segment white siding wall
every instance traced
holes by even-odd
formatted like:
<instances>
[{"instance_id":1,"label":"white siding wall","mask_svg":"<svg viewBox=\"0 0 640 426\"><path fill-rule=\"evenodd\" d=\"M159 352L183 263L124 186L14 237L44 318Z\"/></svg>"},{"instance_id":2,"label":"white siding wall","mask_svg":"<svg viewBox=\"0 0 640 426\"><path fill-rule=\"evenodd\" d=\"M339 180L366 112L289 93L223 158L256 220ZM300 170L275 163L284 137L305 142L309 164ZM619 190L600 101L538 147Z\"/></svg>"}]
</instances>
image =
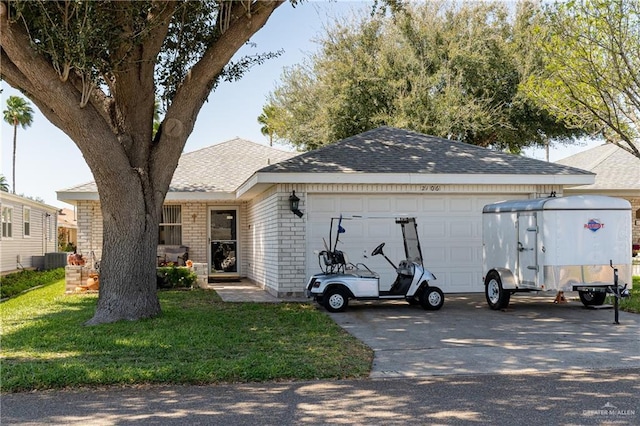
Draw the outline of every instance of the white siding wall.
<instances>
[{"instance_id":1,"label":"white siding wall","mask_svg":"<svg viewBox=\"0 0 640 426\"><path fill-rule=\"evenodd\" d=\"M44 253L57 252L57 213L55 209L38 207L37 203L26 201L30 210L30 235L24 236L24 211L25 203L21 202L18 196L10 197L5 195L0 202L1 207L12 207L12 238L2 238L0 233L0 272L14 271L23 268L30 268L34 266L33 256L44 256ZM18 255L21 259L18 265Z\"/></svg>"}]
</instances>

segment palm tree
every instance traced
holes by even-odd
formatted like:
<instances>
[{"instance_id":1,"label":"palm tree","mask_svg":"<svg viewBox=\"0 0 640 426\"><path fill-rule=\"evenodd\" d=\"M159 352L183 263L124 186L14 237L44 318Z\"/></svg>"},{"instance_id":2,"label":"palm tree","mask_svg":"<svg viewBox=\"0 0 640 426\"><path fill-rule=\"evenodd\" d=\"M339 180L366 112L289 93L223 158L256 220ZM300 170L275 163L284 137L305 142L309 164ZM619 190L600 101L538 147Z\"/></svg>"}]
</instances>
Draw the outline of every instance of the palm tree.
<instances>
[{"instance_id":1,"label":"palm tree","mask_svg":"<svg viewBox=\"0 0 640 426\"><path fill-rule=\"evenodd\" d=\"M270 146L272 146L273 141L273 137L274 131L271 122L273 119L275 112L275 107L271 105L263 106L263 111L261 115L257 119L258 123L262 125L261 129L261 133L266 136L269 136Z\"/></svg>"},{"instance_id":2,"label":"palm tree","mask_svg":"<svg viewBox=\"0 0 640 426\"><path fill-rule=\"evenodd\" d=\"M4 175L0 175L0 191L7 192L8 192L9 189L8 184Z\"/></svg>"},{"instance_id":3,"label":"palm tree","mask_svg":"<svg viewBox=\"0 0 640 426\"><path fill-rule=\"evenodd\" d=\"M33 110L28 102L24 99L18 96L10 96L7 100L7 109L3 111L4 115L4 121L13 126L14 127L13 142L13 170L12 193L15 193L15 166L16 158L17 136L17 128L19 124L24 129L32 125L33 120Z\"/></svg>"}]
</instances>

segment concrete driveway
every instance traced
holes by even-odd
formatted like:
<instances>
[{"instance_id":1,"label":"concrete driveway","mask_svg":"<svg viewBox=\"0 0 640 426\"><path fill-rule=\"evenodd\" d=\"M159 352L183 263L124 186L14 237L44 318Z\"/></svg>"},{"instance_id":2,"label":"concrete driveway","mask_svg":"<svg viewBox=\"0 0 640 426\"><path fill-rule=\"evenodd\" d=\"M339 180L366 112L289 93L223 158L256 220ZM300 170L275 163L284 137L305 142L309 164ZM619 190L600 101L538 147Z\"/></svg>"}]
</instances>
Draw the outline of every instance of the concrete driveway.
<instances>
[{"instance_id":1,"label":"concrete driveway","mask_svg":"<svg viewBox=\"0 0 640 426\"><path fill-rule=\"evenodd\" d=\"M375 353L371 377L417 377L458 374L522 373L640 367L640 315L620 312L619 319L620 325L614 325L614 309L587 309L577 300L577 294L569 293L567 304L553 304L553 296L513 295L507 311L493 311L488 308L483 294L447 295L444 306L440 311L430 312L403 302L351 302L346 312L329 314L340 326L372 348Z\"/></svg>"}]
</instances>

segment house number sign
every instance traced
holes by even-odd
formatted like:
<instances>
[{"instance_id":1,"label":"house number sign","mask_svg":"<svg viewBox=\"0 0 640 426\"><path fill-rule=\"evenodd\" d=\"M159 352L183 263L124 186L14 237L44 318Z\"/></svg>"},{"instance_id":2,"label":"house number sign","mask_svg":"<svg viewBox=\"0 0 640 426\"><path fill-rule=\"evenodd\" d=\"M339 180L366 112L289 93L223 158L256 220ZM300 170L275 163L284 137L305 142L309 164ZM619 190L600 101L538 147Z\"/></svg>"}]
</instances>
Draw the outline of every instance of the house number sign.
<instances>
[{"instance_id":1,"label":"house number sign","mask_svg":"<svg viewBox=\"0 0 640 426\"><path fill-rule=\"evenodd\" d=\"M439 185L421 185L420 189L424 192L437 192L441 190L441 186Z\"/></svg>"}]
</instances>

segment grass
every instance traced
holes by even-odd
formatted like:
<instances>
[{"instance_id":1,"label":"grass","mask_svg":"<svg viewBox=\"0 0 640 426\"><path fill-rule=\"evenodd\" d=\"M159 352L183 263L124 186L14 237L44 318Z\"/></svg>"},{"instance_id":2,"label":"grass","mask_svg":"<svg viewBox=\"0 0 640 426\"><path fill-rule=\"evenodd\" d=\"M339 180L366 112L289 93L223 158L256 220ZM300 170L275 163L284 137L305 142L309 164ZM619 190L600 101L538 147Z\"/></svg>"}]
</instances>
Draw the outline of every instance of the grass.
<instances>
[{"instance_id":1,"label":"grass","mask_svg":"<svg viewBox=\"0 0 640 426\"><path fill-rule=\"evenodd\" d=\"M86 327L81 324L92 317L97 299L95 295L64 295L64 280L29 292L4 302L1 309L2 337L0 381L2 392L10 392L69 387L163 383L180 384L202 384L233 382L353 378L367 376L372 362L372 351L336 325L329 317L310 304L283 303L279 304L242 303L232 304L222 302L215 292L202 290L186 291L167 291L159 293L163 315L154 319Z\"/></svg>"},{"instance_id":2,"label":"grass","mask_svg":"<svg viewBox=\"0 0 640 426\"><path fill-rule=\"evenodd\" d=\"M630 297L628 298L620 299L619 309L623 311L635 313L640 313L640 276L633 276L633 286L630 292ZM613 304L613 301L609 302Z\"/></svg>"},{"instance_id":3,"label":"grass","mask_svg":"<svg viewBox=\"0 0 640 426\"><path fill-rule=\"evenodd\" d=\"M52 270L41 272L33 270L25 270L0 277L0 298L3 299L15 296L32 288L59 280L65 277L65 272L64 268L58 268Z\"/></svg>"}]
</instances>

